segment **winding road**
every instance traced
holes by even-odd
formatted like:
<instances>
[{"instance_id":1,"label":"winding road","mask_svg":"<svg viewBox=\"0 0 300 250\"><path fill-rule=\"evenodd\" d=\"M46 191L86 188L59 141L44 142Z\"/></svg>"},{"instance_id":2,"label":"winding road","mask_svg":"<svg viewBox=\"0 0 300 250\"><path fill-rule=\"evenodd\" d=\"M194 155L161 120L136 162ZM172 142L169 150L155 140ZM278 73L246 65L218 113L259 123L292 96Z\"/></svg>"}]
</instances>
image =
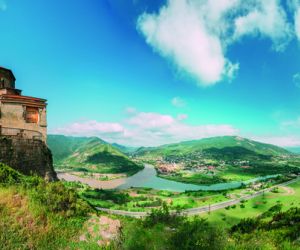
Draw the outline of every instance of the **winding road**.
<instances>
[{"instance_id":1,"label":"winding road","mask_svg":"<svg viewBox=\"0 0 300 250\"><path fill-rule=\"evenodd\" d=\"M181 213L183 215L191 216L203 213L217 210L240 203L243 200L249 200L264 194L264 193L269 192L275 188L278 187L284 187L296 182L300 181L300 177L297 178L280 184L279 184L263 190L261 190L252 194L243 196L239 198L226 201L205 206L188 209L183 210ZM113 214L138 218L146 217L149 213L147 212L135 212L120 210L113 210L105 208L96 207L97 210Z\"/></svg>"}]
</instances>

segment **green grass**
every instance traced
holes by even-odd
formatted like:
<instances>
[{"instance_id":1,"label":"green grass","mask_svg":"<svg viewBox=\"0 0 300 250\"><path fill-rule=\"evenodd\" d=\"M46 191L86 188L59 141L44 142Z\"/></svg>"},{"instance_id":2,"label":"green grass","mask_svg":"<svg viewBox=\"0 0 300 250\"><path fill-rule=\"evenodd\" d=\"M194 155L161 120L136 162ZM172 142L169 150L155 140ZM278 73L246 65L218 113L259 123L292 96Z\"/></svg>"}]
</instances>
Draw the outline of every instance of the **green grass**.
<instances>
[{"instance_id":1,"label":"green grass","mask_svg":"<svg viewBox=\"0 0 300 250\"><path fill-rule=\"evenodd\" d=\"M222 209L214 211L209 214L202 215L203 217L208 219L208 221L214 224L222 225L225 227L229 227L237 223L244 218L256 217L266 211L273 206L279 203L284 204L283 209L286 210L292 207L300 207L300 180L299 182L294 183L289 186L295 190L295 194L291 195L287 195L285 191L280 188L278 193L271 192L267 193L263 196L260 196L253 199L249 200L244 203L245 207L241 208L240 204L236 205L236 208Z\"/></svg>"},{"instance_id":2,"label":"green grass","mask_svg":"<svg viewBox=\"0 0 300 250\"><path fill-rule=\"evenodd\" d=\"M23 250L28 249L56 250L57 249L76 249L80 246L84 249L97 249L94 241L79 243L79 237L82 231L85 221L89 218L89 214L93 211L87 203L80 199L76 192L71 188L66 188L61 182L47 183L39 177L30 177L24 176L12 169L0 163L0 249L4 250L17 249Z\"/></svg>"},{"instance_id":3,"label":"green grass","mask_svg":"<svg viewBox=\"0 0 300 250\"><path fill-rule=\"evenodd\" d=\"M243 190L239 189L228 192L215 192L195 191L179 193L167 191L161 191L152 189L134 188L126 190L100 190L84 189L80 192L82 197L94 206L108 208L116 210L137 211L151 211L151 209L161 207L164 202L173 210L193 208L194 207L199 207L224 201L230 199L226 195L231 194L238 197Z\"/></svg>"}]
</instances>

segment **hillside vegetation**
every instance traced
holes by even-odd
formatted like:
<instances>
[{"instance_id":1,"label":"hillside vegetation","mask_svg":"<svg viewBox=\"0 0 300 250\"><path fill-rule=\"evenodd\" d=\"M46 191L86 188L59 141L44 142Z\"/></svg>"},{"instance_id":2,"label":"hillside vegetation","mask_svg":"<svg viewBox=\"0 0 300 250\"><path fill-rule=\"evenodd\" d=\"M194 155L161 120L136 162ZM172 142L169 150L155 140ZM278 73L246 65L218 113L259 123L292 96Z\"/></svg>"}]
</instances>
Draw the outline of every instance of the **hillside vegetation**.
<instances>
[{"instance_id":1,"label":"hillside vegetation","mask_svg":"<svg viewBox=\"0 0 300 250\"><path fill-rule=\"evenodd\" d=\"M217 137L207 138L199 140L188 141L172 144L165 145L157 147L149 148L142 148L138 149L135 153L137 155L145 155L162 156L166 156L176 154L190 154L196 152L208 152L211 150L218 152L219 149L221 153L225 153L227 148L229 153L231 148L236 149L241 148L240 156L242 156L245 152L253 154L262 155L270 155L275 156L284 155L288 155L291 153L287 150L270 144L266 144L258 142L244 138L236 136L224 136L222 137Z\"/></svg>"},{"instance_id":2,"label":"hillside vegetation","mask_svg":"<svg viewBox=\"0 0 300 250\"><path fill-rule=\"evenodd\" d=\"M0 249L4 250L17 249L64 249L72 247L79 246L79 235L84 223L87 219L89 214L92 210L84 201L79 198L75 190L66 188L61 182L51 183L47 183L42 179L38 177L24 176L18 172L0 163Z\"/></svg>"},{"instance_id":3,"label":"hillside vegetation","mask_svg":"<svg viewBox=\"0 0 300 250\"><path fill-rule=\"evenodd\" d=\"M127 219L119 217L120 221L103 215L97 215L93 209L77 194L78 184L69 184L61 182L47 183L39 177L31 176L24 176L7 166L0 163L0 249L6 250L15 249L40 249L44 250L71 249L108 249L129 250L133 249L158 250L172 249L176 250L203 249L229 250L248 249L289 249L294 250L299 249L300 225L300 210L295 207L283 212L280 204L273 206L266 212L257 217L242 220L228 229L211 224L205 220L198 217L186 218L175 214L171 214L167 205L163 204L162 208L152 211L146 219ZM102 237L108 234L112 224L121 221L121 226L114 237L110 237L110 243L104 242ZM105 218L109 224L104 224L101 218ZM96 238L95 236L104 229L104 234L99 234ZM99 197L100 200L106 197Z\"/></svg>"},{"instance_id":4,"label":"hillside vegetation","mask_svg":"<svg viewBox=\"0 0 300 250\"><path fill-rule=\"evenodd\" d=\"M56 168L70 169L80 171L88 171L100 173L125 173L130 176L143 168L134 162L127 156L118 149L106 142L96 137L86 138L88 137L68 137L60 135L49 135L47 143L53 154L54 164Z\"/></svg>"},{"instance_id":5,"label":"hillside vegetation","mask_svg":"<svg viewBox=\"0 0 300 250\"><path fill-rule=\"evenodd\" d=\"M297 173L300 172L299 156L277 146L266 144L235 136L225 136L221 137L216 137L165 145L159 147L147 148L141 148L132 154L141 161L147 161L152 163L156 166L159 176L178 181L199 184L212 184L231 181L243 181L261 176L269 175Z\"/></svg>"}]
</instances>

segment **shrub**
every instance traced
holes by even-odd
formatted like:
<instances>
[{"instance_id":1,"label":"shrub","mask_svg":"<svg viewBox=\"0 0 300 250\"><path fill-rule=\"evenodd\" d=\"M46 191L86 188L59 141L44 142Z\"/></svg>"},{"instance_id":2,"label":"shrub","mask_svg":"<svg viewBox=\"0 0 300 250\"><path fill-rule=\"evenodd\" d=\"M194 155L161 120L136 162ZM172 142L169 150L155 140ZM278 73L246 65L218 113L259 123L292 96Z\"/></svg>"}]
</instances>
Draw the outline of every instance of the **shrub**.
<instances>
[{"instance_id":1,"label":"shrub","mask_svg":"<svg viewBox=\"0 0 300 250\"><path fill-rule=\"evenodd\" d=\"M182 216L178 216L178 214L176 213L171 214L169 210L169 208L166 203L163 203L162 208L153 210L151 212L145 219L144 222L143 221L145 227L151 227L157 224L165 224L175 226L179 224L180 222L184 220L184 217Z\"/></svg>"},{"instance_id":2,"label":"shrub","mask_svg":"<svg viewBox=\"0 0 300 250\"><path fill-rule=\"evenodd\" d=\"M225 249L227 239L226 234L222 229L214 227L208 224L206 220L198 218L194 218L196 219L192 221L187 220L180 224L180 225L176 231L170 239L171 249L200 249L198 250L205 249L209 249L214 250Z\"/></svg>"},{"instance_id":3,"label":"shrub","mask_svg":"<svg viewBox=\"0 0 300 250\"><path fill-rule=\"evenodd\" d=\"M68 217L75 215L80 216L85 216L88 212L90 210L89 206L80 199L79 198L75 190L65 187L62 182L47 183L43 181L32 191L32 198L37 202L43 205L48 211L56 213L60 213Z\"/></svg>"},{"instance_id":4,"label":"shrub","mask_svg":"<svg viewBox=\"0 0 300 250\"><path fill-rule=\"evenodd\" d=\"M255 219L247 218L248 219L243 219L236 225L235 225L231 228L231 232L248 233L254 231L259 225L259 220Z\"/></svg>"},{"instance_id":5,"label":"shrub","mask_svg":"<svg viewBox=\"0 0 300 250\"><path fill-rule=\"evenodd\" d=\"M23 176L18 172L10 167L1 163L0 164L0 184L12 184L21 182Z\"/></svg>"}]
</instances>

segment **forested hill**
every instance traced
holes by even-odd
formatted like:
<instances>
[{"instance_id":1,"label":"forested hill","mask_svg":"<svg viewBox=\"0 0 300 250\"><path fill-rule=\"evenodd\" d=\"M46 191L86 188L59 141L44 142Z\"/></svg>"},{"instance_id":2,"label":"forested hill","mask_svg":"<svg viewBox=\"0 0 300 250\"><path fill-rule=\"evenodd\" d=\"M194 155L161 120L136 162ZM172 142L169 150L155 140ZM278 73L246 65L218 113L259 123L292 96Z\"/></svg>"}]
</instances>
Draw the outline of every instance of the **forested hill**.
<instances>
[{"instance_id":1,"label":"forested hill","mask_svg":"<svg viewBox=\"0 0 300 250\"><path fill-rule=\"evenodd\" d=\"M142 168L127 156L118 149L106 142L96 137L72 137L60 135L49 135L47 143L53 154L54 164L56 168L62 168L73 169L103 173L125 173L129 175L135 173Z\"/></svg>"},{"instance_id":2,"label":"forested hill","mask_svg":"<svg viewBox=\"0 0 300 250\"><path fill-rule=\"evenodd\" d=\"M251 152L252 154L277 156L282 155L288 155L292 153L287 150L282 148L274 145L262 143L244 138L236 136L225 136L221 137L215 137L183 142L172 144L164 145L159 147L145 148L141 148L134 153L137 155L143 156L141 155L165 156L179 154L183 155L188 154L195 152L205 152L216 153L221 154L232 153L232 151L242 154Z\"/></svg>"}]
</instances>

